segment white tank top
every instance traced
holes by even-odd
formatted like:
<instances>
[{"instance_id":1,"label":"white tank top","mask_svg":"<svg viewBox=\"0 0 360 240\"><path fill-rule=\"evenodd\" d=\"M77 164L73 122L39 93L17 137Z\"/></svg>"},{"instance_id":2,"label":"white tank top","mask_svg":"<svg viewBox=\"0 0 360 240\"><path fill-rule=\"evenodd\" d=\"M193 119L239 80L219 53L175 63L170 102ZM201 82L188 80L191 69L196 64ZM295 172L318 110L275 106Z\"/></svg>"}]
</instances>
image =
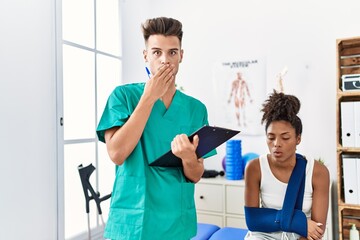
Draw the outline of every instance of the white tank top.
<instances>
[{"instance_id":1,"label":"white tank top","mask_svg":"<svg viewBox=\"0 0 360 240\"><path fill-rule=\"evenodd\" d=\"M267 208L271 208L279 210L282 209L284 199L286 190L288 184L282 182L275 177L271 171L267 157L266 153L265 155L261 155L259 159L261 172L260 196L261 200L261 207ZM312 186L312 179L314 163L314 159L310 158L312 159L307 159L306 172L305 188L304 193L303 206L302 210L308 218L311 216L312 198L313 189Z\"/></svg>"}]
</instances>

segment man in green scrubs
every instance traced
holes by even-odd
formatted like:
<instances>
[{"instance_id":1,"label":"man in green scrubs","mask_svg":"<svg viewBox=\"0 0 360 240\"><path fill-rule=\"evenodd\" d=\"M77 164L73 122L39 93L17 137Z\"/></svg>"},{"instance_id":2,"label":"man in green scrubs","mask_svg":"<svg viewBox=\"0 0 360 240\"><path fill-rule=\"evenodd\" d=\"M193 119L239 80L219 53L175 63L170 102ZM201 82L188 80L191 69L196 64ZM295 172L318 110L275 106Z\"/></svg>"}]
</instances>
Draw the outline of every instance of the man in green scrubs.
<instances>
[{"instance_id":1,"label":"man in green scrubs","mask_svg":"<svg viewBox=\"0 0 360 240\"><path fill-rule=\"evenodd\" d=\"M194 183L199 181L204 171L203 158L198 159L195 152L199 139L196 135L191 143L187 136L203 126L208 125L207 112L205 105L198 100L183 93L176 89L175 80L178 69L183 57L183 51L181 47L182 33L182 24L176 19L162 17L147 20L142 26L146 49L143 52L145 62L148 62L151 74L151 78L144 83L136 83L119 86L111 93L97 129L98 139L106 144L110 158L116 165L116 177L112 194L110 211L104 234L104 238L116 240L187 240L196 235L196 213L194 201ZM149 164L171 149L174 154L182 160L183 167L151 167ZM207 156L217 153L213 150Z\"/></svg>"}]
</instances>

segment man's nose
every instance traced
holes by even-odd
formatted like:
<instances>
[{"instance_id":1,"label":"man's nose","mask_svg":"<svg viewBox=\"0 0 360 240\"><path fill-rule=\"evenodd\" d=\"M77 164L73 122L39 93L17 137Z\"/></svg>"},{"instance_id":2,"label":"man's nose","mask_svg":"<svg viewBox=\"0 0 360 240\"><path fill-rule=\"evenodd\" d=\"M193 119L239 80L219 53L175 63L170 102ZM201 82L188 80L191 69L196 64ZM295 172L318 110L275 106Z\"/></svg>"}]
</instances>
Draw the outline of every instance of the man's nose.
<instances>
[{"instance_id":1,"label":"man's nose","mask_svg":"<svg viewBox=\"0 0 360 240\"><path fill-rule=\"evenodd\" d=\"M170 63L166 55L164 54L161 58L161 62L162 64L166 64Z\"/></svg>"}]
</instances>

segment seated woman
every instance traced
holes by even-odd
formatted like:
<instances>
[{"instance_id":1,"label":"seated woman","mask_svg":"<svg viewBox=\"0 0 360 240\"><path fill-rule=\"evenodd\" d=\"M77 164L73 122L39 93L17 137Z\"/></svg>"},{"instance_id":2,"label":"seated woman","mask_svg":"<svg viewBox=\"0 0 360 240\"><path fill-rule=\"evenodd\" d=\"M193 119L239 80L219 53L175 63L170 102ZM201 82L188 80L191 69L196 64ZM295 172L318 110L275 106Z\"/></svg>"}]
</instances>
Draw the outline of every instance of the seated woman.
<instances>
[{"instance_id":1,"label":"seated woman","mask_svg":"<svg viewBox=\"0 0 360 240\"><path fill-rule=\"evenodd\" d=\"M312 159L307 159L303 156L296 153L296 146L301 143L302 125L301 119L297 115L300 109L300 102L297 97L274 91L264 103L262 110L263 114L262 121L265 125L266 137L269 153L251 161L247 164L245 172L245 213L247 225L249 229L245 239L306 239L313 240L322 239L325 230L329 201L329 187L330 181L328 169L321 163Z\"/></svg>"}]
</instances>

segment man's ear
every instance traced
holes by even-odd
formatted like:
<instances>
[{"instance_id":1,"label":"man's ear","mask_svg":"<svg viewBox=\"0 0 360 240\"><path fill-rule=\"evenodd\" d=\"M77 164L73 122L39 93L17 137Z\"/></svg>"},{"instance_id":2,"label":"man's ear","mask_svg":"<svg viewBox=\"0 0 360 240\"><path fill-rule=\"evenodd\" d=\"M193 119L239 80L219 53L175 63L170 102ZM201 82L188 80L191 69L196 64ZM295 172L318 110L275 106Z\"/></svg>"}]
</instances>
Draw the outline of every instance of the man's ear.
<instances>
[{"instance_id":1,"label":"man's ear","mask_svg":"<svg viewBox=\"0 0 360 240\"><path fill-rule=\"evenodd\" d=\"M184 53L183 49L181 49L180 54L180 59L179 63L181 63L183 58L183 53Z\"/></svg>"},{"instance_id":2,"label":"man's ear","mask_svg":"<svg viewBox=\"0 0 360 240\"><path fill-rule=\"evenodd\" d=\"M300 144L301 140L301 135L298 135L297 138L296 143L297 145Z\"/></svg>"},{"instance_id":3,"label":"man's ear","mask_svg":"<svg viewBox=\"0 0 360 240\"><path fill-rule=\"evenodd\" d=\"M143 50L143 55L145 62L148 62L147 57L147 51L145 50Z\"/></svg>"}]
</instances>

